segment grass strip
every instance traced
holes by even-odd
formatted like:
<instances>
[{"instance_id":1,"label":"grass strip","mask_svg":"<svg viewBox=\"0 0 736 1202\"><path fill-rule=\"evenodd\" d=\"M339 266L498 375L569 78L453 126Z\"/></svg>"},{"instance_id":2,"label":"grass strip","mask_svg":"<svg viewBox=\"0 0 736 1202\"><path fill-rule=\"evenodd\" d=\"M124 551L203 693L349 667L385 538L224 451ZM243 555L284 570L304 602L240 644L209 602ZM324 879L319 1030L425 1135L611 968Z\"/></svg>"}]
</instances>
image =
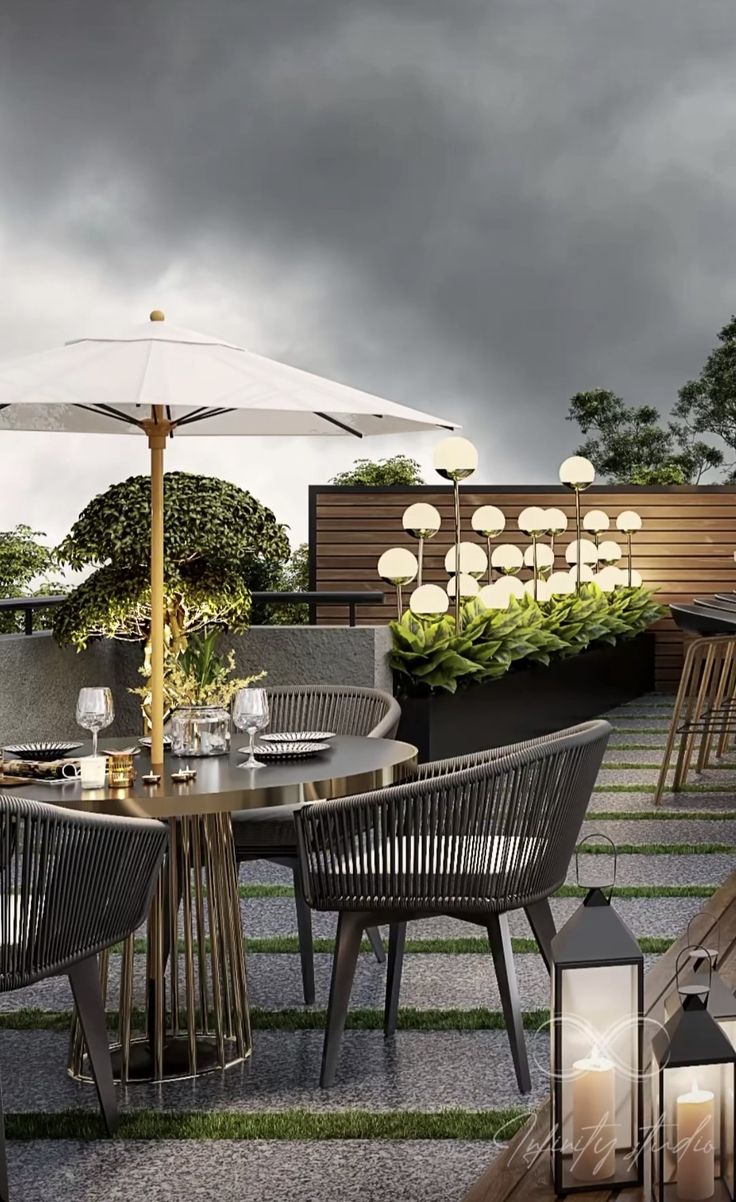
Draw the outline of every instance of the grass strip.
<instances>
[{"instance_id":1,"label":"grass strip","mask_svg":"<svg viewBox=\"0 0 736 1202\"><path fill-rule=\"evenodd\" d=\"M613 891L613 897L630 899L653 898L708 898L713 896L720 886L714 885L690 885L622 886L616 885ZM578 885L562 885L554 896L561 898L584 898L590 890L584 886Z\"/></svg>"},{"instance_id":2,"label":"grass strip","mask_svg":"<svg viewBox=\"0 0 736 1202\"><path fill-rule=\"evenodd\" d=\"M424 939L406 939L405 952L412 954L485 954L488 950L488 940L477 936ZM244 941L247 954L300 954L299 941L297 936L277 936ZM539 949L535 939L526 937L512 937L512 950L518 954L537 953ZM644 937L639 941L643 951L658 953L668 949L672 940ZM316 938L313 945L315 953L334 954L335 940L330 938ZM147 952L146 940L136 940L134 950L138 955ZM361 945L361 951L366 954L373 953L370 943L366 940Z\"/></svg>"},{"instance_id":3,"label":"grass strip","mask_svg":"<svg viewBox=\"0 0 736 1202\"><path fill-rule=\"evenodd\" d=\"M604 761L601 766L601 770L646 770L659 772L661 765L656 763L626 762L617 762ZM706 771L722 771L736 773L736 764L729 764L720 763L718 764L709 764ZM674 773L675 767L673 763L667 770Z\"/></svg>"},{"instance_id":4,"label":"grass strip","mask_svg":"<svg viewBox=\"0 0 736 1202\"><path fill-rule=\"evenodd\" d=\"M255 884L251 885L243 885L239 886L239 897L246 898L293 897L294 893L293 887L288 885L274 884L266 884L262 885Z\"/></svg>"},{"instance_id":5,"label":"grass strip","mask_svg":"<svg viewBox=\"0 0 736 1202\"><path fill-rule=\"evenodd\" d=\"M669 844L650 843L646 844L616 844L617 855L692 855L731 854L736 850L733 845L716 843L682 844ZM578 848L580 854L593 855L611 855L610 845L586 843Z\"/></svg>"},{"instance_id":6,"label":"grass strip","mask_svg":"<svg viewBox=\"0 0 736 1202\"><path fill-rule=\"evenodd\" d=\"M527 1121L531 1111L516 1106L503 1109L484 1111L465 1111L455 1108L430 1113L354 1111L323 1113L299 1109L277 1112L242 1113L232 1112L181 1112L139 1111L122 1114L116 1139L129 1140L285 1140L308 1141L368 1139L375 1140L487 1140L512 1137ZM6 1134L11 1140L97 1140L106 1137L101 1118L93 1112L70 1110L54 1114L34 1113L10 1113L5 1116Z\"/></svg>"},{"instance_id":7,"label":"grass strip","mask_svg":"<svg viewBox=\"0 0 736 1202\"><path fill-rule=\"evenodd\" d=\"M436 1031L454 1031L505 1030L503 1012L482 1008L471 1009L423 1010L413 1008L401 1008L398 1017L398 1027L403 1030ZM322 1009L301 1009L267 1010L254 1007L251 1011L251 1024L255 1030L284 1031L324 1030L327 1012ZM0 1014L0 1030L33 1031L39 1030L68 1032L72 1016L72 1011L46 1011L35 1008L25 1008ZM383 1029L383 1010L355 1008L348 1013L347 1028L352 1030L379 1031ZM545 1009L524 1012L523 1021L526 1029L537 1031L549 1022L549 1011ZM134 1008L132 1018L133 1031L140 1032L145 1031L145 1011L141 1008ZM117 1030L118 1016L115 1011L107 1014L107 1024L110 1030Z\"/></svg>"},{"instance_id":8,"label":"grass strip","mask_svg":"<svg viewBox=\"0 0 736 1202\"><path fill-rule=\"evenodd\" d=\"M653 809L646 811L589 811L586 815L586 821L600 820L611 821L676 821L680 820L695 821L731 821L736 820L736 811L677 811Z\"/></svg>"}]
</instances>

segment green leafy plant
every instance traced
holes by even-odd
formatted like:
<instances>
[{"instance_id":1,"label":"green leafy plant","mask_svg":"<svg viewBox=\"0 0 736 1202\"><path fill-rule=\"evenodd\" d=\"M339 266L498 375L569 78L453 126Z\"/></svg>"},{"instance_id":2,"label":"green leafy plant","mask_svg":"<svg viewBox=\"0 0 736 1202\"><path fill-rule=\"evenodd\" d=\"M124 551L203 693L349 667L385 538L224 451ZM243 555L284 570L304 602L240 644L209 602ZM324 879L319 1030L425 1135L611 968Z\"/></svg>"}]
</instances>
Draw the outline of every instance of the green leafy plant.
<instances>
[{"instance_id":1,"label":"green leafy plant","mask_svg":"<svg viewBox=\"0 0 736 1202\"><path fill-rule=\"evenodd\" d=\"M18 524L12 530L0 531L0 598L19 598L63 593L65 585L48 578L59 566L55 552L39 541L45 537L43 532L35 531L26 524ZM6 634L23 630L23 616L21 612L0 614L0 633ZM41 630L47 623L48 611L39 610L35 616L35 628ZM31 587L35 581L37 587Z\"/></svg>"},{"instance_id":2,"label":"green leafy plant","mask_svg":"<svg viewBox=\"0 0 736 1202\"><path fill-rule=\"evenodd\" d=\"M385 486L408 486L422 484L423 480L418 462L402 453L382 460L373 460L366 458L356 460L351 469L339 473L330 480L332 485L349 486L359 485L376 487Z\"/></svg>"},{"instance_id":3,"label":"green leafy plant","mask_svg":"<svg viewBox=\"0 0 736 1202\"><path fill-rule=\"evenodd\" d=\"M242 678L235 677L236 666L234 651L224 656L218 648L222 630L216 627L196 633L189 638L186 647L175 654L170 654L165 665L164 694L165 708L170 711L179 706L219 705L227 708L237 691L265 677L265 671ZM147 717L150 704L150 690L148 684L130 691L142 698L142 707ZM140 672L145 675L145 667Z\"/></svg>"},{"instance_id":4,"label":"green leafy plant","mask_svg":"<svg viewBox=\"0 0 736 1202\"><path fill-rule=\"evenodd\" d=\"M390 625L393 633L392 665L398 694L409 695L449 692L499 678L520 660L547 665L554 659L575 655L595 643L615 644L616 640L635 637L665 612L645 588L621 588L607 594L593 584L583 586L579 593L556 597L540 605L530 598L512 599L507 610L487 609L474 599L463 605L463 629L457 633L453 617L421 618L408 611Z\"/></svg>"}]
</instances>

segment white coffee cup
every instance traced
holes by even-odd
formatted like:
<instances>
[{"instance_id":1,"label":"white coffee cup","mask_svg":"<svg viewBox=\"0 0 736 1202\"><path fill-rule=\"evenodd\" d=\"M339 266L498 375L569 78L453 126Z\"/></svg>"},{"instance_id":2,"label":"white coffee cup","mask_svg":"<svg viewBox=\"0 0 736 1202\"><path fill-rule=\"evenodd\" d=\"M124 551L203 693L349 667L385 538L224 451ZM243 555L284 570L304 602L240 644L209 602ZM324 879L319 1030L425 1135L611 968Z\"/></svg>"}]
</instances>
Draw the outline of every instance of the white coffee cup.
<instances>
[{"instance_id":1,"label":"white coffee cup","mask_svg":"<svg viewBox=\"0 0 736 1202\"><path fill-rule=\"evenodd\" d=\"M87 756L80 759L80 780L82 789L89 788L99 788L104 787L106 779L106 756Z\"/></svg>"}]
</instances>

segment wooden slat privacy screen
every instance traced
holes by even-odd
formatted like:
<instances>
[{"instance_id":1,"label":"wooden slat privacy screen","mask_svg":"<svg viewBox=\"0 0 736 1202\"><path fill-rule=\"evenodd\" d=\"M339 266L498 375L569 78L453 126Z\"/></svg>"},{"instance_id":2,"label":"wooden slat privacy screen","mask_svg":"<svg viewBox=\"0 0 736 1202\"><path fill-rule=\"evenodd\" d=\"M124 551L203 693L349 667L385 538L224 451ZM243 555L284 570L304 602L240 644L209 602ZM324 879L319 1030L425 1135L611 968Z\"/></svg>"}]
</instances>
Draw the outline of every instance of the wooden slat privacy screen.
<instances>
[{"instance_id":1,"label":"wooden slat privacy screen","mask_svg":"<svg viewBox=\"0 0 736 1202\"><path fill-rule=\"evenodd\" d=\"M634 539L634 564L648 586L656 588L663 603L736 588L736 487L710 486L700 487L640 488L599 486L582 493L582 512L598 507L609 514L613 528L605 537L625 542L615 529L615 517L624 509L635 509L642 517L643 529ZM442 515L442 529L425 547L425 582L447 583L443 559L453 540L453 511L451 488L428 486L393 488L314 486L310 489L310 568L312 589L374 589L382 587L375 570L379 554L392 545L416 546L402 530L402 514L408 505L420 499L436 506ZM525 506L560 507L568 516L569 530L557 540L556 568L565 568L564 549L574 536L574 497L566 488L550 486L486 487L470 486L461 487L461 508L464 539L483 542L471 531L471 513L481 505L496 505L506 514L506 530L496 542L512 542L523 547L529 542L518 530L517 517ZM657 687L670 691L676 688L682 663L682 639L669 616L657 625ZM388 622L395 614L392 594L384 607L358 607L358 620L365 625ZM328 624L337 620L335 612L326 609L317 613L317 622Z\"/></svg>"}]
</instances>

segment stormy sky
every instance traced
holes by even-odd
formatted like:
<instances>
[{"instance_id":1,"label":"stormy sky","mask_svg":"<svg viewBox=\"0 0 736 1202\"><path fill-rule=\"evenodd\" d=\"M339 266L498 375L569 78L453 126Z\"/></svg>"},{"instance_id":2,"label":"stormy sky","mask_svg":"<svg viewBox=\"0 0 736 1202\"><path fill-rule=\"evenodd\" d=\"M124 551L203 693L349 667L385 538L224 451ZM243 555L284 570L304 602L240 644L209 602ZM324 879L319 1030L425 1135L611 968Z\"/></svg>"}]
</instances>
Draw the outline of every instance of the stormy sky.
<instances>
[{"instance_id":1,"label":"stormy sky","mask_svg":"<svg viewBox=\"0 0 736 1202\"><path fill-rule=\"evenodd\" d=\"M258 351L404 403L455 417L482 450L478 482L545 482L577 441L577 430L564 420L569 395L582 388L611 387L632 401L670 405L681 382L698 372L720 328L736 308L734 293L736 186L736 14L731 0L309 0L97 0L5 0L0 38L0 358L14 358L99 328L138 321L158 306L178 325L220 334ZM22 520L60 537L89 497L112 481L146 468L145 440L3 433L0 529ZM271 504L299 540L306 532L306 486L326 479L357 456L407 451L429 465L434 435L409 439L191 440L172 446L168 464L227 476Z\"/></svg>"}]
</instances>

